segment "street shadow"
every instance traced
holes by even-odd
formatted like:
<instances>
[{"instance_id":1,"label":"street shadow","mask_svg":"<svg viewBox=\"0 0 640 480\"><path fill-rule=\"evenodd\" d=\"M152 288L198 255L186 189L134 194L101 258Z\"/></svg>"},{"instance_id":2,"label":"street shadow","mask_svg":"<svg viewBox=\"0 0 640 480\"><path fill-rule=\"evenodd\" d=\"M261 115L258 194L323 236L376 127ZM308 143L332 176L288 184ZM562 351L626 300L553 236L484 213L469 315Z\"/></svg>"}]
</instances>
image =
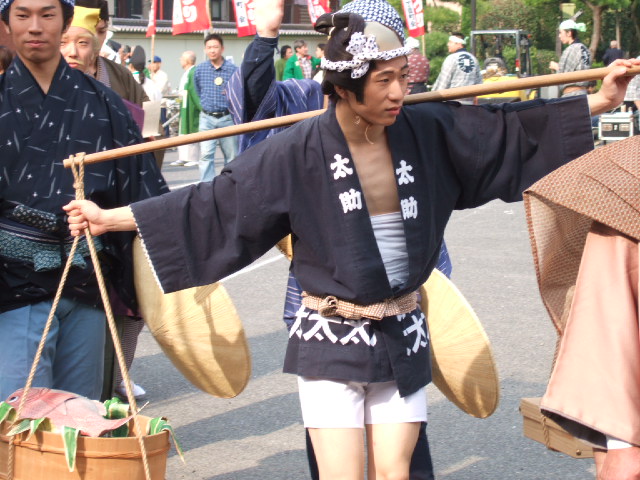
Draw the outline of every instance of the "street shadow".
<instances>
[{"instance_id":1,"label":"street shadow","mask_svg":"<svg viewBox=\"0 0 640 480\"><path fill-rule=\"evenodd\" d=\"M218 442L243 439L252 436L269 434L300 423L299 401L297 392L295 392L262 400L228 412L201 419L175 428L176 433L184 452Z\"/></svg>"},{"instance_id":2,"label":"street shadow","mask_svg":"<svg viewBox=\"0 0 640 480\"><path fill-rule=\"evenodd\" d=\"M567 455L549 450L542 444L525 437L523 433L523 421L519 409L521 398L542 396L546 385L505 379L501 383L501 398L497 409L493 415L485 419L474 418L463 412L437 392L430 391L428 436L437 480L517 479L522 480L586 480L595 478L593 459L575 459Z\"/></svg>"},{"instance_id":3,"label":"street shadow","mask_svg":"<svg viewBox=\"0 0 640 480\"><path fill-rule=\"evenodd\" d=\"M285 325L282 322L282 329L258 336L254 336L248 339L251 352L252 362L252 379L258 378L264 376L273 372L282 370L288 337Z\"/></svg>"},{"instance_id":4,"label":"street shadow","mask_svg":"<svg viewBox=\"0 0 640 480\"><path fill-rule=\"evenodd\" d=\"M254 467L223 474L207 477L206 480L236 480L240 479L247 480L263 480L268 478L282 480L305 480L310 479L305 450L301 449L284 451L275 455L262 459L259 464Z\"/></svg>"}]
</instances>

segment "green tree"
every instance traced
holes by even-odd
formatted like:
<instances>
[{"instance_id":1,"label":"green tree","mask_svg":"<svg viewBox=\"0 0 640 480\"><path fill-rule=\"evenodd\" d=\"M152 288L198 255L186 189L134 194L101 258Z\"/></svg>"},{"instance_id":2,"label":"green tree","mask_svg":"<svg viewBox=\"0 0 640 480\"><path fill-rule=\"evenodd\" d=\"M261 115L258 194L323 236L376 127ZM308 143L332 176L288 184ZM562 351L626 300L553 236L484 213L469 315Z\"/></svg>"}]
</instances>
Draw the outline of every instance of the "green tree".
<instances>
[{"instance_id":1,"label":"green tree","mask_svg":"<svg viewBox=\"0 0 640 480\"><path fill-rule=\"evenodd\" d=\"M596 58L601 59L604 52L609 46L610 40L618 40L621 49L631 58L637 57L640 47L639 41L640 37L637 24L638 18L634 18L634 10L632 5L630 11L616 11L609 9L603 13L602 22L602 34L600 43L596 53Z\"/></svg>"},{"instance_id":2,"label":"green tree","mask_svg":"<svg viewBox=\"0 0 640 480\"><path fill-rule=\"evenodd\" d=\"M592 57L594 59L602 34L602 18L605 11L610 10L617 10L628 11L631 5L631 0L584 0L585 5L591 10L592 22L593 22L592 26L591 41L589 47Z\"/></svg>"},{"instance_id":3,"label":"green tree","mask_svg":"<svg viewBox=\"0 0 640 480\"><path fill-rule=\"evenodd\" d=\"M454 11L444 7L426 7L424 12L425 24L430 26L430 32L443 32L448 34L451 32L459 30L460 26L460 16Z\"/></svg>"},{"instance_id":4,"label":"green tree","mask_svg":"<svg viewBox=\"0 0 640 480\"><path fill-rule=\"evenodd\" d=\"M433 31L425 35L425 56L430 60L430 73L428 81L429 84L433 84L435 81L440 71L445 58L448 54L447 45L449 34L442 31Z\"/></svg>"},{"instance_id":5,"label":"green tree","mask_svg":"<svg viewBox=\"0 0 640 480\"><path fill-rule=\"evenodd\" d=\"M484 13L477 19L477 25L478 29L520 29L529 31L535 22L535 18L532 18L533 10L522 0L495 0L491 3L491 7L486 9Z\"/></svg>"},{"instance_id":6,"label":"green tree","mask_svg":"<svg viewBox=\"0 0 640 480\"><path fill-rule=\"evenodd\" d=\"M632 20L633 30L634 28L635 49L632 55L636 56L640 51L640 0L632 0L630 8L630 19Z\"/></svg>"},{"instance_id":7,"label":"green tree","mask_svg":"<svg viewBox=\"0 0 640 480\"><path fill-rule=\"evenodd\" d=\"M558 0L523 0L528 8L529 15L531 16L528 30L533 36L534 44L538 49L555 50L556 46L557 30L560 20L560 12Z\"/></svg>"},{"instance_id":8,"label":"green tree","mask_svg":"<svg viewBox=\"0 0 640 480\"><path fill-rule=\"evenodd\" d=\"M472 21L471 20L471 0L463 0L459 2L463 7L462 11L461 26L461 32L468 34L471 30ZM490 0L476 0L476 28L478 27L477 20L487 13L491 9L494 2Z\"/></svg>"}]
</instances>

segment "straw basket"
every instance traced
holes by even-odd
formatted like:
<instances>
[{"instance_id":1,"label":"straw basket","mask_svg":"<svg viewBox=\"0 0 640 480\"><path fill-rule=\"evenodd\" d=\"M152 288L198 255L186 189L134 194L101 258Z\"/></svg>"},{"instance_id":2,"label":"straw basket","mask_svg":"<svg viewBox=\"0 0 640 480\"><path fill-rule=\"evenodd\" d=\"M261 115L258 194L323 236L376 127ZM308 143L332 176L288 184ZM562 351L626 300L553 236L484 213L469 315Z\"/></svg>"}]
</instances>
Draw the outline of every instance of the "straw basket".
<instances>
[{"instance_id":1,"label":"straw basket","mask_svg":"<svg viewBox=\"0 0 640 480\"><path fill-rule=\"evenodd\" d=\"M26 432L16 436L14 456L14 480L54 479L59 480L145 480L145 474L138 439L134 436L119 438L108 438L79 436L78 441L75 468L73 472L69 472L65 458L62 436L58 433L38 431L28 441ZM164 480L168 453L170 447L168 430L160 433L144 437L150 471L152 480ZM8 445L10 437L5 435L10 428L6 421L0 424L0 479L7 479ZM139 414L138 418L144 430L151 419Z\"/></svg>"}]
</instances>

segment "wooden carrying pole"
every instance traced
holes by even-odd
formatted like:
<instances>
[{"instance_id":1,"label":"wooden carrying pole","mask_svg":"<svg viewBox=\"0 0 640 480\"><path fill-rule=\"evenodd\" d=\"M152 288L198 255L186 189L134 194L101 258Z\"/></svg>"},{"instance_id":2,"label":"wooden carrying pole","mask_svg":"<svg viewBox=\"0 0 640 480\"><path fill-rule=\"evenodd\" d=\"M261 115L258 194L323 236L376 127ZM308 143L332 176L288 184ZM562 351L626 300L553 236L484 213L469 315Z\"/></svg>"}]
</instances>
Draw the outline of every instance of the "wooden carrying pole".
<instances>
[{"instance_id":1,"label":"wooden carrying pole","mask_svg":"<svg viewBox=\"0 0 640 480\"><path fill-rule=\"evenodd\" d=\"M303 113L257 121L169 138L94 153L84 156L84 164L91 164L188 144L230 136L243 134L265 129L284 127L305 119L319 115L326 110L321 109ZM445 90L409 95L403 100L405 105L426 102L444 101L517 90L538 88L546 86L597 80L603 78L616 67L611 66L602 68L579 71L522 78L455 88ZM640 65L628 69L626 76L640 74ZM69 169L76 159L65 159L63 165Z\"/></svg>"}]
</instances>

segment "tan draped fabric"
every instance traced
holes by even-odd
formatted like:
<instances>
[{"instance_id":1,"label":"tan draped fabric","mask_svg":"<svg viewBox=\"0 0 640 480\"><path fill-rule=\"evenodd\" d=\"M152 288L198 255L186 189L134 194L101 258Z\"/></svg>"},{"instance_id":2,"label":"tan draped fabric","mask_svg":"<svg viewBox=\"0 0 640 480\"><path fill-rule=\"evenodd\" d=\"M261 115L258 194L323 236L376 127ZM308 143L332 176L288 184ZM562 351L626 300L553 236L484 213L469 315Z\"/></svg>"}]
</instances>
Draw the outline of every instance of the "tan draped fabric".
<instances>
[{"instance_id":1,"label":"tan draped fabric","mask_svg":"<svg viewBox=\"0 0 640 480\"><path fill-rule=\"evenodd\" d=\"M637 240L640 239L640 136L635 136L593 151L556 170L536 183L524 193L524 198L535 265L542 298L559 333L563 330L571 299L585 240L593 219Z\"/></svg>"},{"instance_id":2,"label":"tan draped fabric","mask_svg":"<svg viewBox=\"0 0 640 480\"><path fill-rule=\"evenodd\" d=\"M605 446L603 433L640 445L640 340L638 332L638 244L640 234L640 137L633 137L589 153L552 173L534 185L524 194L535 266L542 298L562 339L548 389L542 401L542 409L571 433L598 446Z\"/></svg>"}]
</instances>

